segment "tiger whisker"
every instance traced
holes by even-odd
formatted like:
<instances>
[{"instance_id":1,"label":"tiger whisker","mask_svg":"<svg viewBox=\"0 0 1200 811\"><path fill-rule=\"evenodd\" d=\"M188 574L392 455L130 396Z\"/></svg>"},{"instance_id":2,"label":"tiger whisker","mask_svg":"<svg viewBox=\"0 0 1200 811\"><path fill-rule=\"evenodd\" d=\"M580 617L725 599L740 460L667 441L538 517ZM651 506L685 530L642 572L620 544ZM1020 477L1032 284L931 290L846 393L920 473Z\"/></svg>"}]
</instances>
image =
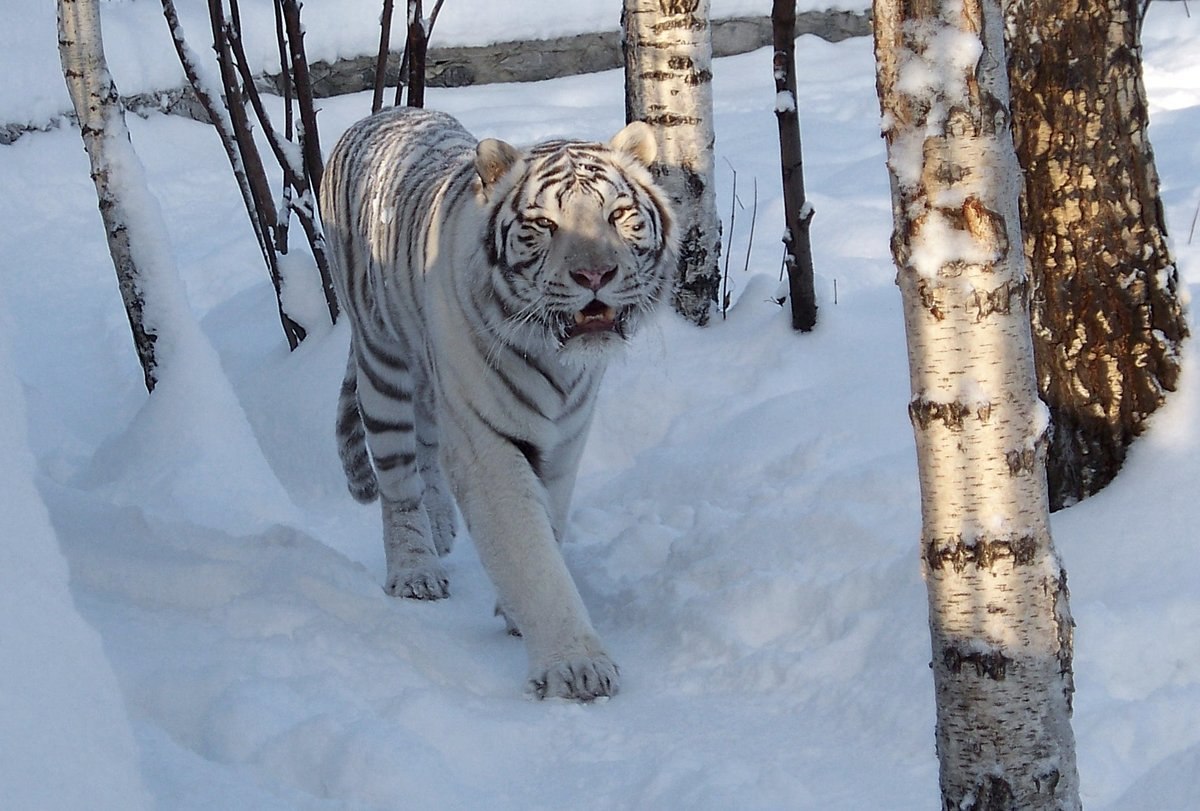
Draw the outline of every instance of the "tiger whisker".
<instances>
[{"instance_id":1,"label":"tiger whisker","mask_svg":"<svg viewBox=\"0 0 1200 811\"><path fill-rule=\"evenodd\" d=\"M493 364L501 347L511 345L513 337L531 321L537 318L543 305L541 301L535 300L529 302L519 310L505 317L498 326L495 332L495 336L489 347L484 359L489 366Z\"/></svg>"}]
</instances>

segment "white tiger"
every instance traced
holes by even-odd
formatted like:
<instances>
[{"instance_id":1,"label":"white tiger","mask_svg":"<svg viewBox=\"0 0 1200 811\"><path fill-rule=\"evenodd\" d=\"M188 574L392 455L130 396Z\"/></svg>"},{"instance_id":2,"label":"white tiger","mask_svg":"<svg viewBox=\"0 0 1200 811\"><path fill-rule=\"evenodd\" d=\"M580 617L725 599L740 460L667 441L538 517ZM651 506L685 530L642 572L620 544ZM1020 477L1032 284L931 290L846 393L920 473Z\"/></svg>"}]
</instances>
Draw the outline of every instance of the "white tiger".
<instances>
[{"instance_id":1,"label":"white tiger","mask_svg":"<svg viewBox=\"0 0 1200 811\"><path fill-rule=\"evenodd\" d=\"M491 138L478 142L452 117L433 111L395 108L363 120L346 132L330 155L319 196L339 297L352 323L350 356L339 402L337 433L350 490L362 502L381 496L388 593L425 600L447 597L447 579L438 557L449 550L455 534L455 498L494 585L510 631L524 637L530 661L530 690L536 695L588 700L616 692L619 670L602 646L559 550L576 474L605 363L663 296L676 252L670 207L647 168L657 153L653 133L645 123L630 124L607 144L552 140L523 151Z\"/></svg>"}]
</instances>

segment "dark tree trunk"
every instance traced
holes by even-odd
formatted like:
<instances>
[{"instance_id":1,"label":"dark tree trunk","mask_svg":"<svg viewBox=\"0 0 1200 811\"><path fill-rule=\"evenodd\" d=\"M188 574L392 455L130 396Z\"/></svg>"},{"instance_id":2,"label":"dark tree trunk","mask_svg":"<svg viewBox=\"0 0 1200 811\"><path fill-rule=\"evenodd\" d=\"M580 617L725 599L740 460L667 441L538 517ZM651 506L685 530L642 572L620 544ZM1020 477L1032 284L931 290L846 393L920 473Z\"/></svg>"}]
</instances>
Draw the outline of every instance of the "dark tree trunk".
<instances>
[{"instance_id":1,"label":"dark tree trunk","mask_svg":"<svg viewBox=\"0 0 1200 811\"><path fill-rule=\"evenodd\" d=\"M785 217L785 232L784 239L793 329L811 331L816 323L817 306L814 289L814 275L810 237L810 228L813 212L806 200L804 184L800 128L796 96L795 55L795 0L774 0L772 8L772 25L774 50L773 67L777 101L775 109L779 132Z\"/></svg>"},{"instance_id":2,"label":"dark tree trunk","mask_svg":"<svg viewBox=\"0 0 1200 811\"><path fill-rule=\"evenodd\" d=\"M408 22L408 41L406 49L408 56L408 82L407 107L424 108L425 82L425 74L427 58L428 34L424 25L421 0L410 0L410 16Z\"/></svg>"},{"instance_id":3,"label":"dark tree trunk","mask_svg":"<svg viewBox=\"0 0 1200 811\"><path fill-rule=\"evenodd\" d=\"M372 105L371 110L373 114L379 112L382 108L384 91L386 83L387 63L388 59L393 11L393 0L384 0L380 21L380 43L377 56Z\"/></svg>"},{"instance_id":4,"label":"dark tree trunk","mask_svg":"<svg viewBox=\"0 0 1200 811\"><path fill-rule=\"evenodd\" d=\"M427 57L429 40L444 0L437 0L429 17L424 18L422 0L407 0L405 47L400 62L394 105L400 106L404 98L404 88L408 88L406 105L410 107L423 108L425 100ZM386 29L381 34L381 42L376 71L376 96L380 96L385 77L388 33ZM392 0L385 0L384 11L381 17L381 26L390 26ZM376 103L373 107L373 113L379 109Z\"/></svg>"},{"instance_id":5,"label":"dark tree trunk","mask_svg":"<svg viewBox=\"0 0 1200 811\"><path fill-rule=\"evenodd\" d=\"M300 18L300 4L295 0L283 0L282 4L293 76L301 123L300 142L305 171L308 175L314 200L318 194L323 173L323 160L321 152L311 78L303 43L304 30Z\"/></svg>"},{"instance_id":6,"label":"dark tree trunk","mask_svg":"<svg viewBox=\"0 0 1200 811\"><path fill-rule=\"evenodd\" d=\"M1052 509L1069 505L1105 487L1119 471L1131 442L1178 382L1180 345L1188 332L1179 296L1177 271L1169 251L1152 150L1147 134L1148 120L1138 37L1140 0L1009 0L1006 6L1015 144L1025 175L1021 212L1034 292L1031 316L1040 393L1050 409L1053 428L1047 466Z\"/></svg>"}]
</instances>

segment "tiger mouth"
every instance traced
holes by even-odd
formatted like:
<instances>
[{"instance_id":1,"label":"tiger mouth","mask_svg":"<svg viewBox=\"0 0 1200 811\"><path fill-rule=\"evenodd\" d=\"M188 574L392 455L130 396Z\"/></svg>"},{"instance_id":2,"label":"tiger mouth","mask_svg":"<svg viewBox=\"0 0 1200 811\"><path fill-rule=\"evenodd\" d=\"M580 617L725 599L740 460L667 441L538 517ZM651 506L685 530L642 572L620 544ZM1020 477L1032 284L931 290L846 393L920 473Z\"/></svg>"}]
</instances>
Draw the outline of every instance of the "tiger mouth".
<instances>
[{"instance_id":1,"label":"tiger mouth","mask_svg":"<svg viewBox=\"0 0 1200 811\"><path fill-rule=\"evenodd\" d=\"M567 325L567 339L583 335L607 332L619 332L619 319L616 310L612 307L596 299L591 302L581 310L574 313L573 318Z\"/></svg>"}]
</instances>

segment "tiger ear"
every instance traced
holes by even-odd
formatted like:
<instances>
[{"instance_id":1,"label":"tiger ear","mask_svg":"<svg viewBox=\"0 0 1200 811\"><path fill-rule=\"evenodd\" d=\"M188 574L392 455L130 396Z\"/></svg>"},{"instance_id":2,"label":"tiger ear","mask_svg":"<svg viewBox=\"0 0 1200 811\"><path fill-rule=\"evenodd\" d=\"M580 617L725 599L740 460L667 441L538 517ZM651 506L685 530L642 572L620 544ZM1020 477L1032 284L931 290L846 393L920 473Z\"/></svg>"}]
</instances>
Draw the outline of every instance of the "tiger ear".
<instances>
[{"instance_id":1,"label":"tiger ear","mask_svg":"<svg viewBox=\"0 0 1200 811\"><path fill-rule=\"evenodd\" d=\"M477 144L475 164L477 173L485 186L493 184L507 173L520 158L520 153L516 148L505 142L495 139L488 138L481 141Z\"/></svg>"},{"instance_id":2,"label":"tiger ear","mask_svg":"<svg viewBox=\"0 0 1200 811\"><path fill-rule=\"evenodd\" d=\"M636 121L629 124L612 138L609 145L615 151L627 153L633 157L644 166L649 167L656 157L658 148L653 129L643 121Z\"/></svg>"}]
</instances>

